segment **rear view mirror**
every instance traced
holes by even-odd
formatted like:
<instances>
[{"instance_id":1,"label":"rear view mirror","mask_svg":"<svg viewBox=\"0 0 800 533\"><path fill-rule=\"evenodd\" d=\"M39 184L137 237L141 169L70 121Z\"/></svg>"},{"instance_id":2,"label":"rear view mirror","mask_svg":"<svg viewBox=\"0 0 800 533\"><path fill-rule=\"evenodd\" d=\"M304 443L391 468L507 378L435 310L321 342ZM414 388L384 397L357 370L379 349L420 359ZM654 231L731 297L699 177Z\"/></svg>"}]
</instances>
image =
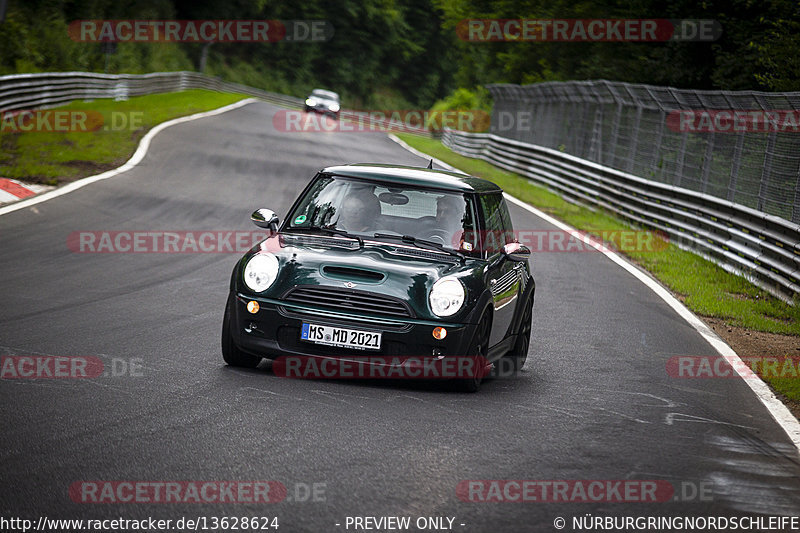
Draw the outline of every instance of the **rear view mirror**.
<instances>
[{"instance_id":1,"label":"rear view mirror","mask_svg":"<svg viewBox=\"0 0 800 533\"><path fill-rule=\"evenodd\" d=\"M517 262L523 262L529 259L531 252L529 248L517 242L505 244L503 248L503 253L509 260Z\"/></svg>"},{"instance_id":2,"label":"rear view mirror","mask_svg":"<svg viewBox=\"0 0 800 533\"><path fill-rule=\"evenodd\" d=\"M261 228L268 229L274 233L278 231L279 217L272 211L266 208L262 208L255 211L251 214L251 221L257 226Z\"/></svg>"}]
</instances>

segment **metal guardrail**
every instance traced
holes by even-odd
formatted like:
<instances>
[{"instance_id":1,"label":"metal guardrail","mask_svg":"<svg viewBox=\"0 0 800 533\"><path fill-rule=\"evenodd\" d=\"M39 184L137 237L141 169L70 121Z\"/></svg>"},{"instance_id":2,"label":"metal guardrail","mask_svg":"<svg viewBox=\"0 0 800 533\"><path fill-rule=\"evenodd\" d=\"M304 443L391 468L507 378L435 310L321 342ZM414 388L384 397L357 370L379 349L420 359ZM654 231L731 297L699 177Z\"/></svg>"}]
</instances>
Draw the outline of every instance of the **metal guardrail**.
<instances>
[{"instance_id":1,"label":"metal guardrail","mask_svg":"<svg viewBox=\"0 0 800 533\"><path fill-rule=\"evenodd\" d=\"M528 85L496 84L487 86L494 101L491 132L510 139L558 150L596 163L651 180L711 195L800 224L800 116L800 92L705 91L600 80L547 82Z\"/></svg>"},{"instance_id":2,"label":"metal guardrail","mask_svg":"<svg viewBox=\"0 0 800 533\"><path fill-rule=\"evenodd\" d=\"M269 92L238 84L223 81L219 79L194 72L181 71L138 75L128 74L105 74L81 72L35 73L0 76L0 111L9 111L56 106L76 100L88 100L110 98L121 100L136 96L193 89L203 89L244 94L283 106L296 107L302 106L303 99Z\"/></svg>"},{"instance_id":3,"label":"metal guardrail","mask_svg":"<svg viewBox=\"0 0 800 533\"><path fill-rule=\"evenodd\" d=\"M557 192L572 202L604 207L637 225L663 231L679 246L690 249L728 270L744 276L752 282L789 303L795 303L800 293L800 225L720 198L667 184L648 180L555 150L490 134L475 134L445 130L442 140L445 145L462 155L483 159L497 166L524 176Z\"/></svg>"},{"instance_id":4,"label":"metal guardrail","mask_svg":"<svg viewBox=\"0 0 800 533\"><path fill-rule=\"evenodd\" d=\"M122 100L132 97L191 89L203 89L244 94L284 107L303 108L304 100L296 97L269 92L189 71L140 74L105 74L82 72L37 73L0 76L0 112L56 106L77 100L88 100L112 98ZM372 118L369 111L360 111L341 109L340 117L364 128L368 131L398 131L419 135L429 135L425 128L399 127L389 119L381 120ZM325 125L311 123L310 128L325 131Z\"/></svg>"}]
</instances>

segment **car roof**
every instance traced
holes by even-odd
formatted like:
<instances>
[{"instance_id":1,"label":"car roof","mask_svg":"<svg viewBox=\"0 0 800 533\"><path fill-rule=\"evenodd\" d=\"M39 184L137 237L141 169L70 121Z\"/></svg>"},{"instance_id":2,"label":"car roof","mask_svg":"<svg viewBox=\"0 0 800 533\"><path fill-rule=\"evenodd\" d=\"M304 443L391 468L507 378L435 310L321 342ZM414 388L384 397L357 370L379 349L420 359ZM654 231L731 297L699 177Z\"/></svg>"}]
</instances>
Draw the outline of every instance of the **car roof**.
<instances>
[{"instance_id":1,"label":"car roof","mask_svg":"<svg viewBox=\"0 0 800 533\"><path fill-rule=\"evenodd\" d=\"M323 168L320 172L332 175L365 179L382 182L432 188L462 192L499 192L503 190L491 181L464 174L442 170L435 170L418 167L360 163Z\"/></svg>"}]
</instances>

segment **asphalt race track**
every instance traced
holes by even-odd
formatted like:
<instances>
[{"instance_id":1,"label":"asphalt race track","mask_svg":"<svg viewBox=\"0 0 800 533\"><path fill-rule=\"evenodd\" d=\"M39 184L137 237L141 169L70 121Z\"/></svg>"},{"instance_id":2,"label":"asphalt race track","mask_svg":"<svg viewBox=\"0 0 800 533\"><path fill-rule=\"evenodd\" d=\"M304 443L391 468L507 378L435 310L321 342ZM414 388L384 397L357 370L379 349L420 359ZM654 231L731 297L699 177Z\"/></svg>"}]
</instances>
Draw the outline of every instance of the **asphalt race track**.
<instances>
[{"instance_id":1,"label":"asphalt race track","mask_svg":"<svg viewBox=\"0 0 800 533\"><path fill-rule=\"evenodd\" d=\"M639 281L599 253L538 253L531 259L537 286L531 349L524 372L517 377L486 381L479 394L463 394L430 382L290 380L274 376L267 362L253 371L225 367L220 354L220 331L229 278L238 253L77 253L68 246L69 235L82 231L254 231L248 217L254 209L267 206L282 216L316 170L332 164L363 162L427 165L380 133L286 133L273 129L274 106L258 102L223 114L177 125L157 134L144 161L131 171L46 202L0 217L0 356L94 356L102 360L109 375L83 379L0 379L0 515L30 518L160 518L244 516L278 517L281 531L347 531L347 516L451 517L454 531L554 531L554 519L582 516L716 516L793 515L800 509L800 457L788 437L741 379L677 379L666 373L667 360L676 355L715 355L700 335ZM90 481L278 481L288 489L287 499L278 503L75 503L68 489L77 482ZM465 480L654 480L671 484L676 495L667 502L473 502L460 499L456 488ZM510 206L516 229L551 229L548 224L519 207ZM316 499L307 493L317 483Z\"/></svg>"}]
</instances>

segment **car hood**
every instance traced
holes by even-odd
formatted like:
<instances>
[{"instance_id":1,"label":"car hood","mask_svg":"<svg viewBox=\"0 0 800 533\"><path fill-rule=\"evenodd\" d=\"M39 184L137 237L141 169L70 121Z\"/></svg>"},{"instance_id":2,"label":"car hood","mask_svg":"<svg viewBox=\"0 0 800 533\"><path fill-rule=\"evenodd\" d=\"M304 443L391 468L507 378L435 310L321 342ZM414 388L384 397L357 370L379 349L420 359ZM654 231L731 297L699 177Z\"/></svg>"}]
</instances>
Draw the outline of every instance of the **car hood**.
<instances>
[{"instance_id":1,"label":"car hood","mask_svg":"<svg viewBox=\"0 0 800 533\"><path fill-rule=\"evenodd\" d=\"M435 282L445 276L458 277L465 286L466 300L460 312L448 318L449 322L464 319L479 295L486 263L480 260L468 258L463 264L458 258L418 248L385 243L366 242L362 249L355 240L331 237L275 235L263 241L243 258L242 265L256 252L272 252L278 259L280 269L276 281L261 296L282 300L287 293L298 286L319 286L335 288L345 288L357 291L376 293L400 300L408 304L415 318L441 320L430 312L428 301L429 291Z\"/></svg>"}]
</instances>

